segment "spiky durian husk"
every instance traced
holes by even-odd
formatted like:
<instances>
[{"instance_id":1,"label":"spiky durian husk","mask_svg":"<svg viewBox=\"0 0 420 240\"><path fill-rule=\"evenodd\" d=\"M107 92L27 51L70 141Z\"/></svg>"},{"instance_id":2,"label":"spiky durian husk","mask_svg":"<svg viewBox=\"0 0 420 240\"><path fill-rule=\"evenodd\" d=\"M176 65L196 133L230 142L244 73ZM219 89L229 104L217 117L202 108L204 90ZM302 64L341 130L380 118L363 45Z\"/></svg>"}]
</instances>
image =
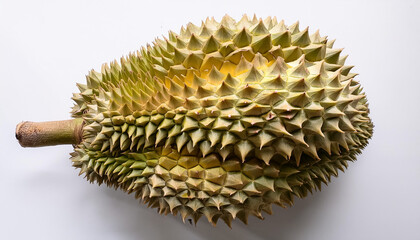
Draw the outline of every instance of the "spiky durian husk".
<instances>
[{"instance_id":1,"label":"spiky durian husk","mask_svg":"<svg viewBox=\"0 0 420 240\"><path fill-rule=\"evenodd\" d=\"M353 161L373 133L367 102L359 83L353 78L356 74L350 72L352 66L344 65L346 57L340 57L341 49L333 49L333 43L316 32L310 36L307 28L300 32L298 22L288 27L274 18L260 19L243 17L238 23L226 15L220 23L209 18L198 27L190 23L177 34L170 32L168 39L158 39L150 46L103 67L101 73L92 70L87 77L87 85L78 84L81 93L74 94L75 106L72 113L74 118L84 118L83 142L76 147L72 157L73 164L92 182L104 183L131 192L163 213L180 213L183 219L190 217L197 221L203 214L213 224L221 217L228 225L236 217L246 222L249 214L262 218L261 211L271 212L272 202L282 206L293 204L293 196L302 197L330 181L330 177L347 166L347 161Z\"/></svg>"}]
</instances>

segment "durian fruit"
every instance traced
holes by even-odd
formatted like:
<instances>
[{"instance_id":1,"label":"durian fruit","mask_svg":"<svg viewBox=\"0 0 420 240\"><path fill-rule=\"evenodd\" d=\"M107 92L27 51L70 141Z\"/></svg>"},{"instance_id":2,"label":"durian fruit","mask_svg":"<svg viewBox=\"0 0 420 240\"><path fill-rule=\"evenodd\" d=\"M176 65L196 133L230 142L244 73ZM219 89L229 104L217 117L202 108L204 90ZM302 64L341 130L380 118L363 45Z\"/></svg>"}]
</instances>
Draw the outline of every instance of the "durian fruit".
<instances>
[{"instance_id":1,"label":"durian fruit","mask_svg":"<svg viewBox=\"0 0 420 240\"><path fill-rule=\"evenodd\" d=\"M71 161L90 182L104 183L133 194L163 214L180 214L182 218L196 221L204 215L211 224L221 219L230 226L232 219L238 218L247 224L249 214L263 219L262 212L271 213L272 203L285 207L293 204L294 197L302 198L314 190L318 190L346 167L367 144L372 134L373 125L368 115L369 111L366 97L350 66L344 64L347 56L341 56L342 49L333 48L334 43L316 32L310 35L308 29L300 30L298 22L289 26L270 17L264 20L245 16L237 22L227 15L219 22L209 17L199 26L189 23L178 34L171 31L168 36L121 59L102 66L101 72L91 71L87 76L87 84L78 84L80 91L72 96L76 104L71 112L74 120L50 123L21 123L17 130L17 136L23 146L33 146L75 143Z\"/></svg>"}]
</instances>

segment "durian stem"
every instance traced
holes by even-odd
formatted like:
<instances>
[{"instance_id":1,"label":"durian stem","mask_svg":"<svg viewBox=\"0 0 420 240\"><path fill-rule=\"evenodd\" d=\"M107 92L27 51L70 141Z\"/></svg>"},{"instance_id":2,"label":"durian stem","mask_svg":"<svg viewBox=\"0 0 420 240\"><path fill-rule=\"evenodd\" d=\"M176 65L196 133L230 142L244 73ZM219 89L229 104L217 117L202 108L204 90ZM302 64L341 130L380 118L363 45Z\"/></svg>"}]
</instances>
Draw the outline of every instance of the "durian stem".
<instances>
[{"instance_id":1,"label":"durian stem","mask_svg":"<svg viewBox=\"0 0 420 240\"><path fill-rule=\"evenodd\" d=\"M41 122L31 122L27 121L19 123L16 128L16 137L22 147L37 147L58 145L67 144L77 144L81 142L82 135L82 131L83 119L77 117L77 119L57 121Z\"/></svg>"}]
</instances>

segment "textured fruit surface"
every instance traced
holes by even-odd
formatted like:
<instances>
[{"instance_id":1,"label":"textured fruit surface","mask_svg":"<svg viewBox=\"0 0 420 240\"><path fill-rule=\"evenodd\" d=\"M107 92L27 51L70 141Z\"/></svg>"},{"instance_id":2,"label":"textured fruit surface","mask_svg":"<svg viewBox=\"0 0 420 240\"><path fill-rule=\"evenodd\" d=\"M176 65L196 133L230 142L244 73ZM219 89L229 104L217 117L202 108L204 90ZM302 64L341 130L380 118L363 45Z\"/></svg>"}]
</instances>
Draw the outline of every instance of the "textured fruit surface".
<instances>
[{"instance_id":1,"label":"textured fruit surface","mask_svg":"<svg viewBox=\"0 0 420 240\"><path fill-rule=\"evenodd\" d=\"M366 98L359 83L353 78L357 75L350 72L352 66L343 65L347 56L340 56L342 49L333 49L333 42L315 32L310 36L308 29L300 30L298 23L288 26L274 18L261 19L244 17L238 22L226 15L220 22L208 18L200 27L190 23L177 34L171 31L167 38L155 40L153 44L116 62L103 65L101 72L90 71L86 85L78 84L81 93L74 94L75 105L72 112L73 118L84 118L83 139L72 154L73 165L92 182L104 183L131 192L162 213L180 213L183 219L192 218L195 222L203 215L214 225L220 218L230 225L231 219L238 218L246 223L249 214L262 218L262 211L270 213L272 203L285 207L292 204L294 196L303 197L330 181L330 177L346 167L348 161L353 161L372 135L372 127Z\"/></svg>"}]
</instances>

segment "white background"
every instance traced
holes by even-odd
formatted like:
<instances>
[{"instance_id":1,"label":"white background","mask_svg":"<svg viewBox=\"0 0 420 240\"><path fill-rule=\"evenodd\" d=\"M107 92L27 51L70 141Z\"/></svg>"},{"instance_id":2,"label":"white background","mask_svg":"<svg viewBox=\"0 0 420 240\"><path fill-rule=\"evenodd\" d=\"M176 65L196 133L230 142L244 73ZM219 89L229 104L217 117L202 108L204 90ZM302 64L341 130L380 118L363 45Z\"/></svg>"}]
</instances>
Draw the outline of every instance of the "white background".
<instances>
[{"instance_id":1,"label":"white background","mask_svg":"<svg viewBox=\"0 0 420 240\"><path fill-rule=\"evenodd\" d=\"M420 5L418 1L287 1L189 1L68 1L0 1L0 147L1 151L0 178L0 239L242 239L323 239L420 239L420 156L419 92L420 50L419 17ZM255 12L259 17L274 16L290 24L299 19L302 27L310 26L311 33L320 27L321 34L337 39L335 47L345 47L344 53L349 55L348 64L357 65L354 69L367 94L375 127L373 138L356 163L351 163L349 169L320 192L297 202L293 208L285 209L274 206L274 213L263 221L252 217L247 226L235 221L232 230L220 222L216 228L203 219L195 226L183 223L180 217L163 216L139 203L132 195L86 182L71 165L68 154L72 151L72 146L63 146L34 149L22 149L14 138L15 125L23 120L40 121L68 119L70 108L73 104L70 99L72 92L77 92L76 82L85 83L85 75L91 68L100 69L100 65L135 50L171 29L176 30L189 21L198 24L207 16L215 16L219 21L226 12L238 20L244 12L252 16Z\"/></svg>"}]
</instances>

